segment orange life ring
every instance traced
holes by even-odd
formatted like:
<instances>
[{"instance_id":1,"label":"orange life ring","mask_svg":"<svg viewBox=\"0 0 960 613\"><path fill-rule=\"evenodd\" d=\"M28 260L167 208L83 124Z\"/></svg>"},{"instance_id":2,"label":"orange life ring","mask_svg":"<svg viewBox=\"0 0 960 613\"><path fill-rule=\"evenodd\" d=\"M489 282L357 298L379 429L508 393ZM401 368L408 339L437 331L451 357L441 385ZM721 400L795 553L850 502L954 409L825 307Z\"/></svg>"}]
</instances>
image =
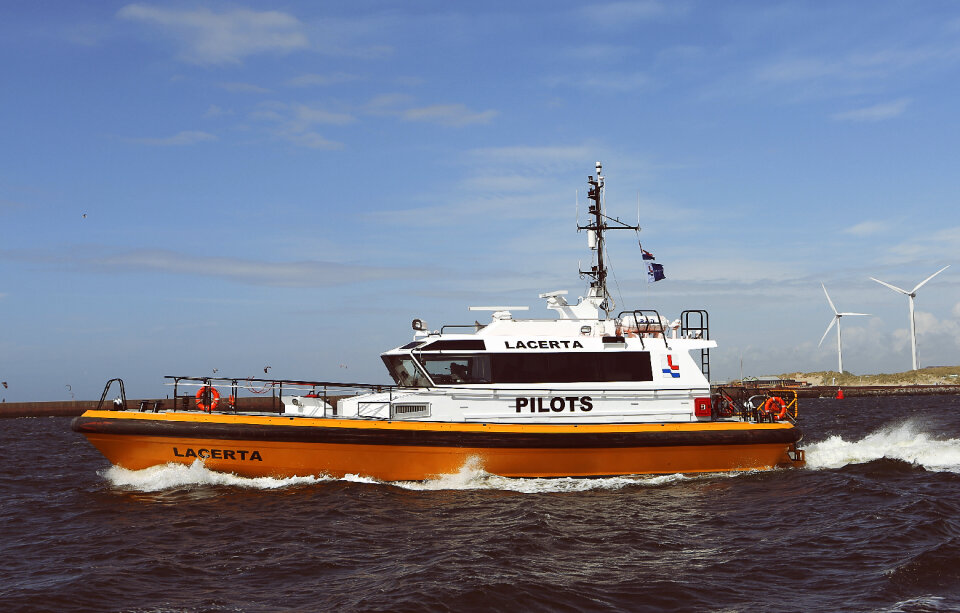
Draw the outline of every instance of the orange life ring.
<instances>
[{"instance_id":1,"label":"orange life ring","mask_svg":"<svg viewBox=\"0 0 960 613\"><path fill-rule=\"evenodd\" d=\"M781 420L787 415L787 407L785 402L782 398L775 396L771 396L764 403L761 410L766 414L772 414L773 420Z\"/></svg>"},{"instance_id":2,"label":"orange life ring","mask_svg":"<svg viewBox=\"0 0 960 613\"><path fill-rule=\"evenodd\" d=\"M209 392L211 397L210 406L206 406L203 402L203 398L209 386L203 386L198 389L196 396L196 404L198 409L207 412L212 412L219 405L220 395L217 389L211 386L209 388Z\"/></svg>"}]
</instances>

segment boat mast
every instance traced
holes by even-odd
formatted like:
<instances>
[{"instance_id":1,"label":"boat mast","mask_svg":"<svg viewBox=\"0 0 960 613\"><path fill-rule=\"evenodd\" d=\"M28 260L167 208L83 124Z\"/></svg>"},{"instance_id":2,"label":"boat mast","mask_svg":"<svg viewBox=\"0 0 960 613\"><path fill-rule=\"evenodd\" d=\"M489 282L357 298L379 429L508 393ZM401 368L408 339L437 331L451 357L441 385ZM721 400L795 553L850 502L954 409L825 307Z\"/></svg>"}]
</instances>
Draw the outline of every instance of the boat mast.
<instances>
[{"instance_id":1,"label":"boat mast","mask_svg":"<svg viewBox=\"0 0 960 613\"><path fill-rule=\"evenodd\" d=\"M598 306L608 315L615 307L615 303L607 288L607 277L608 271L604 260L605 246L604 232L608 230L625 229L640 231L639 225L635 226L628 225L617 218L610 218L603 213L603 200L604 180L601 163L597 161L596 166L597 176L588 176L588 200L590 200L587 225L582 226L578 224L578 230L587 230L589 248L596 252L596 262L589 271L579 270L581 278L587 277L591 278L589 296L603 299Z\"/></svg>"}]
</instances>

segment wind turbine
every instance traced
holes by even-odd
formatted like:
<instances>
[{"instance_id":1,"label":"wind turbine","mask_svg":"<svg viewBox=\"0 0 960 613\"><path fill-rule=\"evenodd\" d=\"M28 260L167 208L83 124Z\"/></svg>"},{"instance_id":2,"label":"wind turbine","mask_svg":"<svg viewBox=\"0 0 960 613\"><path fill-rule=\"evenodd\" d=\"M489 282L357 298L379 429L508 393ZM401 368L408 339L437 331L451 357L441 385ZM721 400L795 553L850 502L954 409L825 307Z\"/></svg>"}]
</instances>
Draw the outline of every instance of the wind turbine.
<instances>
[{"instance_id":1,"label":"wind turbine","mask_svg":"<svg viewBox=\"0 0 960 613\"><path fill-rule=\"evenodd\" d=\"M912 369L917 371L918 367L914 309L914 300L917 290L937 275L949 268L949 264L931 275L917 285L909 292L893 285L872 277L870 279L887 287L905 295L909 297L909 311L912 355Z\"/></svg>"},{"instance_id":2,"label":"wind turbine","mask_svg":"<svg viewBox=\"0 0 960 613\"><path fill-rule=\"evenodd\" d=\"M824 340L834 325L837 326L838 365L838 371L841 375L844 372L842 366L842 351L841 334L840 319L844 316L866 316L870 314L847 312L838 312L827 291L823 283L821 284L829 304L834 313L834 316L821 339L818 347L821 346Z\"/></svg>"}]
</instances>

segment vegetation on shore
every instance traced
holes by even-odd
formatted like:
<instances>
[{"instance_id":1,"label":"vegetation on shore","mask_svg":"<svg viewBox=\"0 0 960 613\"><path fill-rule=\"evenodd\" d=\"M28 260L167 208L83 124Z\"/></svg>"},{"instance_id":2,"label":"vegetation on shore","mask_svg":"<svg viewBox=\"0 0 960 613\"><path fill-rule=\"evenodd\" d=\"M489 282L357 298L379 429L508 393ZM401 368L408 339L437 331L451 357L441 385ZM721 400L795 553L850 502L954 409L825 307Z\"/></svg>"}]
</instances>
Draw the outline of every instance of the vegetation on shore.
<instances>
[{"instance_id":1,"label":"vegetation on shore","mask_svg":"<svg viewBox=\"0 0 960 613\"><path fill-rule=\"evenodd\" d=\"M785 373L778 375L781 379L793 379L799 381L805 381L811 385L870 386L886 385L893 386L918 385L960 385L960 366L938 366L925 368L919 370L888 374L858 375L846 371L841 374L834 371L802 372Z\"/></svg>"}]
</instances>

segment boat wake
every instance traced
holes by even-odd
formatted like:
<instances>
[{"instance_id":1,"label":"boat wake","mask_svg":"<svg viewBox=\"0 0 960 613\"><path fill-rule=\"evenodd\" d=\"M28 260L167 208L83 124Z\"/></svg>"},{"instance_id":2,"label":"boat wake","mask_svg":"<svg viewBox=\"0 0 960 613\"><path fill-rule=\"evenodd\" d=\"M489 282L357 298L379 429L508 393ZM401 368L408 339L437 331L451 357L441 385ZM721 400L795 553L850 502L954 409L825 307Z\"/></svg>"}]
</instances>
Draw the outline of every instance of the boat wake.
<instances>
[{"instance_id":1,"label":"boat wake","mask_svg":"<svg viewBox=\"0 0 960 613\"><path fill-rule=\"evenodd\" d=\"M659 486L689 480L694 478L680 474L648 476L593 478L564 477L558 478L509 478L486 472L478 458L470 458L458 473L443 475L424 481L393 482L392 485L405 489L420 491L459 490L495 490L522 493L542 493L575 492L598 490L613 490L634 486Z\"/></svg>"},{"instance_id":2,"label":"boat wake","mask_svg":"<svg viewBox=\"0 0 960 613\"><path fill-rule=\"evenodd\" d=\"M283 478L263 477L251 478L210 470L199 459L190 465L170 463L139 470L129 470L114 465L101 474L115 488L144 492L224 486L229 487L270 490L332 482L341 482L391 486L416 491L475 490L509 491L519 493L554 493L602 490L616 490L629 487L656 487L708 478L734 477L745 474L741 472L721 473L700 476L678 474L651 476L624 476L601 478L562 477L558 478L508 478L486 472L478 458L472 458L455 474L440 475L435 478L420 482L416 481L383 482L372 478L350 474L338 479L324 475Z\"/></svg>"},{"instance_id":3,"label":"boat wake","mask_svg":"<svg viewBox=\"0 0 960 613\"><path fill-rule=\"evenodd\" d=\"M834 469L853 464L861 464L883 459L899 460L933 472L947 472L960 473L960 439L937 439L922 430L912 420L881 428L856 441L846 441L837 434L821 442L811 444L805 447L807 469Z\"/></svg>"},{"instance_id":4,"label":"boat wake","mask_svg":"<svg viewBox=\"0 0 960 613\"><path fill-rule=\"evenodd\" d=\"M210 486L222 486L269 490L331 481L333 478L322 476L298 476L287 478L260 477L250 478L238 476L234 474L214 471L205 467L200 459L189 465L171 463L155 466L140 470L130 470L117 466L112 466L104 471L103 476L115 487L145 492L153 492L165 490Z\"/></svg>"}]
</instances>

